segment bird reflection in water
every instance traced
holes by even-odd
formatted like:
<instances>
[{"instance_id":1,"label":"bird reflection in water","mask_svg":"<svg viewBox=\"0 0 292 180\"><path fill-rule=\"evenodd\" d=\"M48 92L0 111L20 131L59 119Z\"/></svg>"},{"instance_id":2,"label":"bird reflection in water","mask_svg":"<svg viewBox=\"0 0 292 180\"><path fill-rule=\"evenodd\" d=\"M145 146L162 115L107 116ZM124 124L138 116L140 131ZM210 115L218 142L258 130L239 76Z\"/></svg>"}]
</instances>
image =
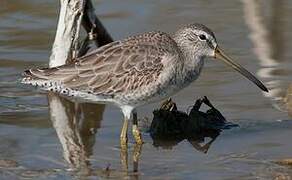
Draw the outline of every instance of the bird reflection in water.
<instances>
[{"instance_id":1,"label":"bird reflection in water","mask_svg":"<svg viewBox=\"0 0 292 180\"><path fill-rule=\"evenodd\" d=\"M150 130L150 134L153 140L153 144L157 147L161 146L163 148L171 148L176 145L180 142L186 139L194 148L201 152L206 153L209 149L211 145L216 139L220 134L223 129L229 129L238 125L226 121L222 114L214 107L206 97L198 99L193 106L189 114L182 112L177 110L176 104L170 99L162 103L161 108L158 110L154 111L154 118L151 124ZM200 111L202 104L204 104L210 108L206 112ZM207 138L211 138L211 139L204 144L204 143Z\"/></svg>"},{"instance_id":2,"label":"bird reflection in water","mask_svg":"<svg viewBox=\"0 0 292 180\"><path fill-rule=\"evenodd\" d=\"M65 160L69 165L71 170L72 170L83 176L97 176L108 177L115 176L113 177L122 176L138 176L138 163L143 145L135 144L132 157L133 161L133 172L128 171L128 147L121 147L120 154L122 169L122 171L111 169L110 165L103 169L92 168L89 159L93 154L93 149L95 142L97 132L100 127L103 113L105 106L100 104L80 103L73 102L65 98L59 96L53 93L49 93L48 97L50 108L51 121L59 139L63 149L63 156Z\"/></svg>"},{"instance_id":3,"label":"bird reflection in water","mask_svg":"<svg viewBox=\"0 0 292 180\"><path fill-rule=\"evenodd\" d=\"M95 143L95 135L100 125L104 109L104 105L93 104L85 103L75 103L68 100L62 97L56 95L52 93L48 93L48 99L50 103L50 113L52 124L55 129L59 139L62 145L64 158L71 167L75 169L88 169L89 165L89 157L92 155L93 147Z\"/></svg>"},{"instance_id":4,"label":"bird reflection in water","mask_svg":"<svg viewBox=\"0 0 292 180\"><path fill-rule=\"evenodd\" d=\"M120 156L122 171L112 169L110 166L100 170L92 168L89 161L90 157L93 153L93 148L97 131L101 124L102 115L104 110L104 105L81 103L72 102L66 99L51 93L47 95L50 103L50 113L53 126L57 133L59 139L62 145L64 158L73 170L76 170L83 175L94 175L106 177L126 176L139 177L138 169L138 165L142 149L142 144L135 144L133 148L132 155L133 170L129 171L128 158L128 147L121 147L120 152ZM226 121L222 115L210 102L206 97L196 101L189 114L177 110L175 103L170 99L164 102L159 110L154 111L154 117L150 129L150 134L153 139L153 145L165 148L171 148L186 138L195 149L206 154L211 145L220 134L223 129L228 129L237 125ZM207 105L210 109L205 112L200 111L202 104ZM205 145L206 138L211 138Z\"/></svg>"}]
</instances>

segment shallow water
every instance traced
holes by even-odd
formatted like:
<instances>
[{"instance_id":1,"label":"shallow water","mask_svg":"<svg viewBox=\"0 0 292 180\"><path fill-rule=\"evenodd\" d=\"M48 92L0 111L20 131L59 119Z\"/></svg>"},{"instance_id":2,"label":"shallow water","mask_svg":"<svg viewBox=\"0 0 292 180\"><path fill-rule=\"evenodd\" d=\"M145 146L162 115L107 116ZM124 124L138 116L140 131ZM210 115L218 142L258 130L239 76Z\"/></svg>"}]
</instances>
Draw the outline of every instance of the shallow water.
<instances>
[{"instance_id":1,"label":"shallow water","mask_svg":"<svg viewBox=\"0 0 292 180\"><path fill-rule=\"evenodd\" d=\"M239 124L239 128L224 131L211 146L207 154L197 151L188 141L183 141L172 147L155 147L148 133L142 134L146 142L142 147L133 146L134 139L130 137L128 171L124 171L124 167L120 160L119 135L122 122L122 115L118 108L112 106L94 105L87 104L78 106L54 96L36 92L33 88L25 87L19 84L20 73L26 68L40 66L47 67L56 26L58 10L58 1L32 0L1 0L0 5L0 148L0 179L34 178L41 179L71 179L72 177L93 179L97 177L131 178L176 179L269 179L292 176L292 168L278 165L273 161L285 158L292 158L292 144L290 140L292 133L292 99L291 94L292 78L292 42L292 24L290 23L292 15L292 1L286 0L249 1L245 0L240 1L224 0L217 2L188 0L183 3L173 0L151 1L117 0L95 1L96 12L114 39L121 39L129 35L152 30L160 30L173 33L180 25L193 22L204 23L214 31L220 46L245 67L256 74L272 91L268 94L262 93L259 89L237 73L219 62L208 59L202 75L196 82L173 97L180 109L185 110L199 97L206 95L229 121ZM151 120L153 108L159 108L157 103L138 109L140 119L147 117ZM138 172L133 172L133 151L141 153L138 165ZM51 106L57 109L65 107L72 110L63 114L56 114L53 110L49 111L48 98ZM76 165L80 166L80 172L69 171Z\"/></svg>"}]
</instances>

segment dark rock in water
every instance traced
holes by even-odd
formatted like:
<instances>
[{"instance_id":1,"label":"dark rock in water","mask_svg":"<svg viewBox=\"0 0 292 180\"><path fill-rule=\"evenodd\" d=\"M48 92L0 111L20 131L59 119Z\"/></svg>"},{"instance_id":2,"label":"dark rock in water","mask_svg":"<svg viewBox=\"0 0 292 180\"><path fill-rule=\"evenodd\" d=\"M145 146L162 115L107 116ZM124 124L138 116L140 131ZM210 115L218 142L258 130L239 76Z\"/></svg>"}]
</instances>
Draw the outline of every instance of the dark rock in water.
<instances>
[{"instance_id":1,"label":"dark rock in water","mask_svg":"<svg viewBox=\"0 0 292 180\"><path fill-rule=\"evenodd\" d=\"M193 122L197 122L198 126L198 128L202 130L207 129L219 130L228 129L238 126L238 125L226 121L225 117L213 106L207 98L206 96L202 99L197 100L195 104L191 110L189 114L190 121ZM203 112L199 110L203 102L205 104L211 108L205 112Z\"/></svg>"},{"instance_id":2,"label":"dark rock in water","mask_svg":"<svg viewBox=\"0 0 292 180\"><path fill-rule=\"evenodd\" d=\"M212 140L208 143L208 148L220 133L224 129L228 129L239 126L230 122L227 122L223 115L214 107L206 97L203 98L197 100L193 106L189 114L177 110L176 104L169 99L162 104L160 109L154 111L154 117L150 127L150 135L154 141L154 145L159 146L165 145L169 147L175 145L181 141L185 139L189 140L194 147L197 149L200 147L195 147L194 142L199 143L204 142L205 137L210 137ZM201 106L204 102L210 109L205 112L200 111ZM206 149L201 151L207 152Z\"/></svg>"}]
</instances>

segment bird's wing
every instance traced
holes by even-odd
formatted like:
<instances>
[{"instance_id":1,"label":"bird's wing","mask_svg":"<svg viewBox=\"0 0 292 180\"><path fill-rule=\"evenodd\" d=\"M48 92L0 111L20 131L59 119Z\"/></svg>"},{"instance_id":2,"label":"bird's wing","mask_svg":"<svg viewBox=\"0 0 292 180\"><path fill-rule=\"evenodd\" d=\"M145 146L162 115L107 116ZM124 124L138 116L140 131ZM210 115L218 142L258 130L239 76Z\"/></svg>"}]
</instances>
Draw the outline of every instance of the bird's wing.
<instances>
[{"instance_id":1,"label":"bird's wing","mask_svg":"<svg viewBox=\"0 0 292 180\"><path fill-rule=\"evenodd\" d=\"M149 85L149 83L156 81L163 68L163 58L171 55L167 49L165 49L166 45L158 44L156 40L154 44L149 40L143 42L139 41L131 42L137 38L130 39L123 41L116 41L96 50L96 51L79 59L76 63L60 66L55 68L39 69L33 69L26 71L26 76L30 77L35 80L37 79L50 81L51 82L57 82L64 87L82 91L86 91L95 94L110 95L114 93L121 93L134 90L140 87Z\"/></svg>"}]
</instances>

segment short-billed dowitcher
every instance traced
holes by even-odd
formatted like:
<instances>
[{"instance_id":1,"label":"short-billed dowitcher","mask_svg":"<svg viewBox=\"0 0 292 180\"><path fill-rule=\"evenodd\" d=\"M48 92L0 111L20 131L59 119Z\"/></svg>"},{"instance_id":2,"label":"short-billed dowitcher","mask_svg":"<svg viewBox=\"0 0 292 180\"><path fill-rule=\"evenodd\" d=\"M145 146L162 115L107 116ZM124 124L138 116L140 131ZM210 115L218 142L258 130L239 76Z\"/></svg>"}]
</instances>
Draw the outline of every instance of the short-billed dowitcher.
<instances>
[{"instance_id":1,"label":"short-billed dowitcher","mask_svg":"<svg viewBox=\"0 0 292 180\"><path fill-rule=\"evenodd\" d=\"M133 123L132 132L137 143L142 143L142 138L137 126L137 115L135 109L139 106L152 102L159 101L172 95L187 86L192 82L197 79L201 71L206 57L212 57L222 60L226 63L249 79L264 91L268 91L266 87L254 76L241 66L236 63L221 50L212 31L202 24L190 24L179 29L172 35L162 32L150 32L139 35L133 36L123 40L114 42L99 48L93 52L78 59L73 63L53 68L32 69L25 71L22 83L38 86L42 89L55 92L65 96L73 97L87 102L104 103L111 103L120 107L124 115L124 122L120 138L122 146L127 144L127 136L128 122L133 111Z\"/></svg>"}]
</instances>

